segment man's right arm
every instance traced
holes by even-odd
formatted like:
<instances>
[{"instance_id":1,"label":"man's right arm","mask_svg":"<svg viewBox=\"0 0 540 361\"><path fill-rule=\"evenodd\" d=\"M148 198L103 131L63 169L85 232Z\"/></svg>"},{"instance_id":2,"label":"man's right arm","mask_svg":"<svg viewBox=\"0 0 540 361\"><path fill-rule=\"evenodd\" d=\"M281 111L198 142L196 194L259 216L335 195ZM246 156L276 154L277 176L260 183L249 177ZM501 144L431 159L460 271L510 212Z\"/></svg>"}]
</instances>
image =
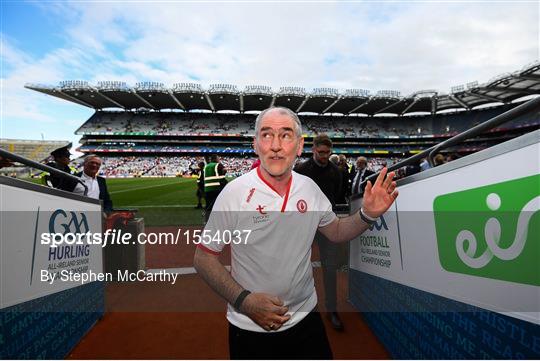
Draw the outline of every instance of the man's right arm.
<instances>
[{"instance_id":1,"label":"man's right arm","mask_svg":"<svg viewBox=\"0 0 540 361\"><path fill-rule=\"evenodd\" d=\"M227 270L218 259L219 255L214 255L204 251L197 247L194 259L194 267L212 289L233 305L240 294L244 289L233 278ZM262 328L268 331L279 329L283 324L290 319L290 315L286 315L288 309L278 297L263 293L250 293L244 300L239 311L245 314ZM268 327L275 324L273 328Z\"/></svg>"},{"instance_id":2,"label":"man's right arm","mask_svg":"<svg viewBox=\"0 0 540 361\"><path fill-rule=\"evenodd\" d=\"M194 259L194 266L197 271L214 291L216 292L232 305L243 290L243 288L235 281L227 270L218 259L219 255L214 255L204 251L197 246Z\"/></svg>"}]
</instances>

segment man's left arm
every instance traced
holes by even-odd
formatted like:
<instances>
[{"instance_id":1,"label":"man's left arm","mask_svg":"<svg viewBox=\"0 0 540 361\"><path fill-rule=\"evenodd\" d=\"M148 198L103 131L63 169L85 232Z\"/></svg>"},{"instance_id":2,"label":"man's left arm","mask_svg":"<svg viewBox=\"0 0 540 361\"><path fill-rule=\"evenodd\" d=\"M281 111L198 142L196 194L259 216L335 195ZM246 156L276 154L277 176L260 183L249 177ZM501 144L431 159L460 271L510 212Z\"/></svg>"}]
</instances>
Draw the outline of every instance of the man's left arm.
<instances>
[{"instance_id":1,"label":"man's left arm","mask_svg":"<svg viewBox=\"0 0 540 361\"><path fill-rule=\"evenodd\" d=\"M388 210L398 196L398 192L396 189L396 184L393 180L395 173L391 172L387 174L386 166L381 172L373 185L368 181L364 194L362 208L364 215L372 219L377 219ZM369 228L369 224L361 218L359 210L352 215L342 218L337 218L329 224L323 227L319 227L319 231L325 235L329 240L336 243L349 241L355 238Z\"/></svg>"}]
</instances>

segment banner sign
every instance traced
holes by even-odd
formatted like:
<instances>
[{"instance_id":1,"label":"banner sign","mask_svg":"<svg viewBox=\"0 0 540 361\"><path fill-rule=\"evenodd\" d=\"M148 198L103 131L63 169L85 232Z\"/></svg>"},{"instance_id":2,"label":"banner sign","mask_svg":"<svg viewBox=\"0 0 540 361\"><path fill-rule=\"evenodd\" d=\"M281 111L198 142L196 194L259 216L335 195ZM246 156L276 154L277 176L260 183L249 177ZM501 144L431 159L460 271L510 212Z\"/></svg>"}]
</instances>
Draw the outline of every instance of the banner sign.
<instances>
[{"instance_id":1,"label":"banner sign","mask_svg":"<svg viewBox=\"0 0 540 361\"><path fill-rule=\"evenodd\" d=\"M0 234L1 245L0 276L0 308L4 308L81 285L76 276L90 271L101 273L103 270L101 245L77 244L54 246L41 243L41 234L46 233L71 233L76 235L88 232L102 232L101 206L97 204L40 192L5 184L0 184L1 225ZM60 277L70 275L69 279L60 281Z\"/></svg>"},{"instance_id":2,"label":"banner sign","mask_svg":"<svg viewBox=\"0 0 540 361\"><path fill-rule=\"evenodd\" d=\"M350 268L461 302L535 323L540 325L540 174L539 163L540 145L535 143L472 163L466 159L457 160L454 168L442 173L436 169L426 171L425 178L398 187L400 194L392 208L380 218L377 224L351 243Z\"/></svg>"}]
</instances>

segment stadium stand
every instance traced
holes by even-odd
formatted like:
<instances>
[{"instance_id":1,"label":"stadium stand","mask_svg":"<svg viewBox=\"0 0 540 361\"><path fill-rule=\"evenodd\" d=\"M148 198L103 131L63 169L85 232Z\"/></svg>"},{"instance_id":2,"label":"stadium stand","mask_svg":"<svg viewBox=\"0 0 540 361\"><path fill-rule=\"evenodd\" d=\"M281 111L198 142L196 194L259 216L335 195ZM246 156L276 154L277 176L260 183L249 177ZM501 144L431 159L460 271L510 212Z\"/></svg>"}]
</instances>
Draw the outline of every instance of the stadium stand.
<instances>
[{"instance_id":1,"label":"stadium stand","mask_svg":"<svg viewBox=\"0 0 540 361\"><path fill-rule=\"evenodd\" d=\"M155 156L137 157L112 157L102 156L103 164L100 174L108 178L143 177L169 177L192 176L197 174L197 166L198 162L203 161L204 157L190 156L156 157ZM252 165L256 159L255 157L240 157L222 156L221 161L227 171L227 176L236 177L250 170ZM390 165L397 162L400 158L378 158L377 157L369 159L369 165L370 169L377 171L381 169L383 164ZM352 167L355 161L354 156L348 159L349 167ZM306 157L298 158L298 162L305 161Z\"/></svg>"},{"instance_id":2,"label":"stadium stand","mask_svg":"<svg viewBox=\"0 0 540 361\"><path fill-rule=\"evenodd\" d=\"M69 141L57 141L35 140L0 139L0 149L3 149L13 153L16 153L28 159L39 162L46 160L50 155L51 152L56 149L69 144Z\"/></svg>"},{"instance_id":3,"label":"stadium stand","mask_svg":"<svg viewBox=\"0 0 540 361\"><path fill-rule=\"evenodd\" d=\"M156 133L148 128L122 128L125 118L134 114L102 112L96 112L77 132L83 136L80 151L86 153L145 154L151 153L171 156L177 153L199 154L214 153L244 156L254 154L251 145L255 116L238 115L234 114L224 115L171 113L157 115L169 118L167 131ZM445 115L400 118L394 117L357 117L301 116L304 126L304 134L307 146L305 150L309 154L311 138L316 134L326 131L334 140L336 153L350 155L361 154L372 156L379 154L391 154L404 156L424 149L512 108L514 104L482 110ZM539 113L533 116L521 117L480 137L468 141L466 146L448 150L466 153L486 148L508 138L538 128L540 121ZM88 128L87 124L99 124L102 116L113 132L95 132L96 128ZM209 123L220 127L206 133L198 133ZM183 133L172 133L170 129L180 129L179 123L183 128ZM136 114L140 119L146 115ZM159 123L162 130L165 123ZM139 124L143 124L143 120L138 120ZM127 132L128 129L137 131Z\"/></svg>"},{"instance_id":4,"label":"stadium stand","mask_svg":"<svg viewBox=\"0 0 540 361\"><path fill-rule=\"evenodd\" d=\"M12 139L0 139L0 148L10 152L15 153L30 160L38 162L47 162L51 158L50 153L54 150L69 144L69 141L30 140ZM0 174L15 177L20 177L29 176L32 172L30 168L22 166L16 163L11 167L2 168Z\"/></svg>"},{"instance_id":5,"label":"stadium stand","mask_svg":"<svg viewBox=\"0 0 540 361\"><path fill-rule=\"evenodd\" d=\"M255 112L272 105L288 107L298 113L302 121L306 145L303 154L309 156L313 136L325 132L334 140L334 152L353 159L361 154L370 158L402 158L415 154L515 107L525 100L540 93L540 61L513 73L501 75L486 83L472 82L462 86L453 87L449 95L432 90L421 90L404 97L395 91L379 91L374 94L366 90L354 89L341 92L335 89L321 88L308 92L304 88L284 87L276 91L264 86L249 86L240 92L235 85L213 84L206 91L201 85L180 83L168 90L162 83L150 83L132 88L121 82L103 82L94 87L84 81L64 81L58 87L28 84L27 88L95 109L95 113L75 132L82 137L79 152L96 153L111 160L110 176L173 176L187 173L195 158L212 153L217 153L230 159L238 158L241 165L243 159L255 157L251 143L254 134ZM446 149L445 154L469 154L537 129L540 125L540 113L520 117L456 146ZM149 164L149 157L155 160Z\"/></svg>"}]
</instances>

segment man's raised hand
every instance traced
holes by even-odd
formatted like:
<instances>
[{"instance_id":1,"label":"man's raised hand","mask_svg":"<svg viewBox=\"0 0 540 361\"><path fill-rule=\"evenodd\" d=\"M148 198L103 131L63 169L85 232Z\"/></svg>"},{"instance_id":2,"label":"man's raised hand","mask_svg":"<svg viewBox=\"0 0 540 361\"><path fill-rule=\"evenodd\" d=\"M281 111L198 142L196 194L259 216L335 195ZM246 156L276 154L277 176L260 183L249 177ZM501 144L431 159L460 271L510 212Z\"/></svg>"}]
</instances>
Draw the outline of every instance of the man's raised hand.
<instances>
[{"instance_id":1,"label":"man's raised hand","mask_svg":"<svg viewBox=\"0 0 540 361\"><path fill-rule=\"evenodd\" d=\"M398 195L398 191L396 189L396 183L393 179L395 175L395 172L391 172L387 174L387 169L385 166L379 174L374 184L372 185L371 181L368 181L364 192L364 195L362 205L363 210L368 217L377 218L388 210Z\"/></svg>"}]
</instances>

